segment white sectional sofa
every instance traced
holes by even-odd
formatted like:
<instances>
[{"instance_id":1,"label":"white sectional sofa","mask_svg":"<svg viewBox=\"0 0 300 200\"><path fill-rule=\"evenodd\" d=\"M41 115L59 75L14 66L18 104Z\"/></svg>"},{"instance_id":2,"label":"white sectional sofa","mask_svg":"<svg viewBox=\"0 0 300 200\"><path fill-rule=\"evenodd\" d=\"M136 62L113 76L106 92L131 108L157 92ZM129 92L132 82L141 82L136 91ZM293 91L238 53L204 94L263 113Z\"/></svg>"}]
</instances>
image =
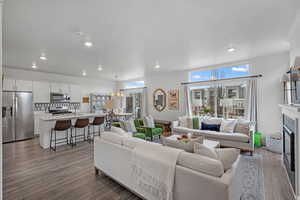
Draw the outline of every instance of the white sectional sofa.
<instances>
[{"instance_id":1,"label":"white sectional sofa","mask_svg":"<svg viewBox=\"0 0 300 200\"><path fill-rule=\"evenodd\" d=\"M178 157L177 163L175 167L175 173L173 189L173 200L239 200L242 192L241 188L240 179L237 175L237 171L239 164L239 157L228 171L224 171L222 163L210 158L196 154L185 152L181 152ZM100 171L112 178L116 181L141 197L144 198L142 194L140 194L134 190L133 182L131 174L131 159L134 149L137 144L150 143L140 139L126 136L118 135L112 132L104 132L101 136L94 139L94 162L96 173L97 175ZM151 143L154 149L161 144ZM167 149L171 147L163 147Z\"/></svg>"},{"instance_id":2,"label":"white sectional sofa","mask_svg":"<svg viewBox=\"0 0 300 200\"><path fill-rule=\"evenodd\" d=\"M202 135L206 138L212 140L219 141L222 147L232 147L240 149L245 151L254 152L254 127L255 123L244 120L236 120L235 126L232 132L213 131L209 130L201 130L201 124L195 129L195 121L193 121L196 117L191 117L185 116L176 121L172 121L172 134L186 134L190 133L194 135ZM221 125L224 119L220 118L204 117L197 117L198 118L199 123L204 122L208 124L212 124L213 123Z\"/></svg>"}]
</instances>

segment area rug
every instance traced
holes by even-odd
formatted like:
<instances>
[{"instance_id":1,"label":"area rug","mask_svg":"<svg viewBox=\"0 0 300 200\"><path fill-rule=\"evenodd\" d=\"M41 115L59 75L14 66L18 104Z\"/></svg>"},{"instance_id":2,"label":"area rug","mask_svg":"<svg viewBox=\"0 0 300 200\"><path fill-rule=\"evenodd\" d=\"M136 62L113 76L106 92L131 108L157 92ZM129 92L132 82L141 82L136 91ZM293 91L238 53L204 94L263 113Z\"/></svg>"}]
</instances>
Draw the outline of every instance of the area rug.
<instances>
[{"instance_id":1,"label":"area rug","mask_svg":"<svg viewBox=\"0 0 300 200\"><path fill-rule=\"evenodd\" d=\"M241 177L242 189L242 195L240 199L243 200L265 200L264 181L263 169L262 164L262 157L261 155L257 155L251 156L242 155L240 164L238 168L238 177Z\"/></svg>"}]
</instances>

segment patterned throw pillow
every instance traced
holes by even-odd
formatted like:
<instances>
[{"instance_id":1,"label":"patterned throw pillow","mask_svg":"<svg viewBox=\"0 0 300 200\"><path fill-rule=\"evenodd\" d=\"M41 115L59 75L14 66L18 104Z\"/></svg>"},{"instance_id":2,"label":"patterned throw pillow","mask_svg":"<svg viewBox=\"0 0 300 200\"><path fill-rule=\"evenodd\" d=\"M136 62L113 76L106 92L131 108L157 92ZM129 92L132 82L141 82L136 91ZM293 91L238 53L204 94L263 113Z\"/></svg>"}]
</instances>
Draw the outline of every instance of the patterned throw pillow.
<instances>
[{"instance_id":1,"label":"patterned throw pillow","mask_svg":"<svg viewBox=\"0 0 300 200\"><path fill-rule=\"evenodd\" d=\"M229 133L233 133L237 122L237 120L233 119L223 119L221 124L220 131L221 132Z\"/></svg>"},{"instance_id":2,"label":"patterned throw pillow","mask_svg":"<svg viewBox=\"0 0 300 200\"><path fill-rule=\"evenodd\" d=\"M248 135L249 135L251 122L247 120L239 119L236 124L234 132L238 133L242 133Z\"/></svg>"},{"instance_id":3,"label":"patterned throw pillow","mask_svg":"<svg viewBox=\"0 0 300 200\"><path fill-rule=\"evenodd\" d=\"M144 122L144 126L152 128L155 128L155 125L153 117L151 115L147 116L149 117L145 116L143 122Z\"/></svg>"},{"instance_id":4,"label":"patterned throw pillow","mask_svg":"<svg viewBox=\"0 0 300 200\"><path fill-rule=\"evenodd\" d=\"M179 121L178 119L179 123L179 126L183 127L187 127L187 117L185 116L179 117Z\"/></svg>"},{"instance_id":5,"label":"patterned throw pillow","mask_svg":"<svg viewBox=\"0 0 300 200\"><path fill-rule=\"evenodd\" d=\"M193 117L188 116L186 119L187 125L186 127L190 129L193 129Z\"/></svg>"},{"instance_id":6,"label":"patterned throw pillow","mask_svg":"<svg viewBox=\"0 0 300 200\"><path fill-rule=\"evenodd\" d=\"M124 120L124 125L127 132L136 133L137 131L133 120L126 120L125 122Z\"/></svg>"}]
</instances>

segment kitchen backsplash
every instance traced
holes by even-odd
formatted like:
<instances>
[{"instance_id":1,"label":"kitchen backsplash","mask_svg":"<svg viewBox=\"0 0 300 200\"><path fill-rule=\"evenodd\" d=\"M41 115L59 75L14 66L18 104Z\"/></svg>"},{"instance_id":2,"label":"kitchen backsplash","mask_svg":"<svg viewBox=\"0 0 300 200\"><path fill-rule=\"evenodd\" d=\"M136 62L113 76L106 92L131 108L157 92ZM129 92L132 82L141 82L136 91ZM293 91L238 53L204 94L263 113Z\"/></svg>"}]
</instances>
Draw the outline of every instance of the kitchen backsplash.
<instances>
[{"instance_id":1,"label":"kitchen backsplash","mask_svg":"<svg viewBox=\"0 0 300 200\"><path fill-rule=\"evenodd\" d=\"M70 103L34 103L34 111L43 111L48 110L49 106L50 108L61 107L68 107L69 110L76 110L74 109L79 110L80 108L80 102L72 102Z\"/></svg>"}]
</instances>

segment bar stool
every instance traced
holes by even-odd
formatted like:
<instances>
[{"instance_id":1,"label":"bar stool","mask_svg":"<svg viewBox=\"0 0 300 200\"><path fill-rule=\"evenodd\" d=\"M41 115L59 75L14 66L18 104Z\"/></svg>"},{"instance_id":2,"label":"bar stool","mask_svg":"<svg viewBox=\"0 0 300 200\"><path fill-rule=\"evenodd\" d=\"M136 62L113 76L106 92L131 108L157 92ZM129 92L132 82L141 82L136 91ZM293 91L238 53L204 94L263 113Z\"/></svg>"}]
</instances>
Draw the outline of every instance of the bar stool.
<instances>
[{"instance_id":1,"label":"bar stool","mask_svg":"<svg viewBox=\"0 0 300 200\"><path fill-rule=\"evenodd\" d=\"M83 138L83 141L86 141L86 136L85 131L87 126L88 128L89 123L89 119L87 118L83 118L85 119L77 119L74 126L72 127L74 130L74 135L73 137L73 132L71 132L71 140L72 146L76 145L77 139L78 138ZM83 134L77 135L77 131L76 130L78 129L83 129ZM89 128L88 130L88 135L89 133ZM75 143L74 141L75 139Z\"/></svg>"},{"instance_id":2,"label":"bar stool","mask_svg":"<svg viewBox=\"0 0 300 200\"><path fill-rule=\"evenodd\" d=\"M56 145L61 143L65 143L70 144L69 139L69 134L68 130L70 129L72 125L71 120L57 120L55 123L55 127L51 129L50 140L50 150L56 151ZM65 132L65 136L66 137L57 139L56 135L57 131L67 131ZM54 148L52 145L53 141L54 143ZM53 132L54 134L54 142L53 139ZM71 136L72 134L72 128L71 130Z\"/></svg>"},{"instance_id":3,"label":"bar stool","mask_svg":"<svg viewBox=\"0 0 300 200\"><path fill-rule=\"evenodd\" d=\"M89 123L89 129L91 125L93 127L93 131L91 133L89 130L88 138L89 143L95 135L96 131L95 133L95 126L98 126L99 127L98 134L100 137L100 128L102 127L100 127L104 122L105 121L104 117L94 117L93 122L91 123ZM91 136L92 134L92 137Z\"/></svg>"}]
</instances>

